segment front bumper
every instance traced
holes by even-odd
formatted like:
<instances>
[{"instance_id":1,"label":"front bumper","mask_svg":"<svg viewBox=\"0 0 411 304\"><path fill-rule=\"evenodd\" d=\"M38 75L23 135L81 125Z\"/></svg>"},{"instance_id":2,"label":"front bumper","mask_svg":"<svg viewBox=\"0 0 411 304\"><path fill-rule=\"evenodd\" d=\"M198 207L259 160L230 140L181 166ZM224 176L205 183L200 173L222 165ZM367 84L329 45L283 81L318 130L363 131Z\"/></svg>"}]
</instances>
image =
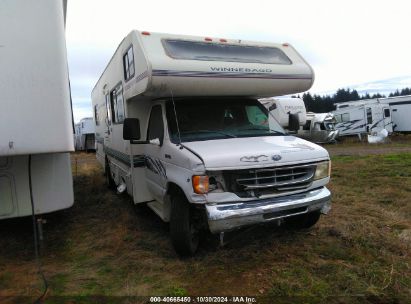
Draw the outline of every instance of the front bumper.
<instances>
[{"instance_id":1,"label":"front bumper","mask_svg":"<svg viewBox=\"0 0 411 304\"><path fill-rule=\"evenodd\" d=\"M236 202L217 204L206 204L206 210L209 228L212 233L217 233L232 230L244 226L268 222L292 216L319 210L323 213L327 213L330 209L331 199L331 192L325 187L302 193L280 197L258 200L242 202Z\"/></svg>"}]
</instances>

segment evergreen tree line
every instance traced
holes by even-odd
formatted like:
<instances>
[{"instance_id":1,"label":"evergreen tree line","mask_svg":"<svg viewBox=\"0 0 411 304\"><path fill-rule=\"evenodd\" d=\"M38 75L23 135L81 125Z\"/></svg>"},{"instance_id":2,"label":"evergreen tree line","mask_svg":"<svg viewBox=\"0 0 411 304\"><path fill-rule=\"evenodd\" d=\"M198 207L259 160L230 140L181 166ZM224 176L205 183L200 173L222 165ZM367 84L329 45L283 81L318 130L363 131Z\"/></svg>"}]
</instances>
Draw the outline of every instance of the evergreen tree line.
<instances>
[{"instance_id":1,"label":"evergreen tree line","mask_svg":"<svg viewBox=\"0 0 411 304\"><path fill-rule=\"evenodd\" d=\"M342 89L338 89L335 94L331 95L311 95L309 92L297 97L302 98L305 104L307 111L318 113L322 113L329 112L335 110L335 105L336 103L366 99L383 98L387 96L378 93L371 95L367 93L361 96L356 90L346 89ZM389 94L388 97L402 96L407 95L411 95L411 88L403 88L405 89L398 90L398 89L394 92Z\"/></svg>"}]
</instances>

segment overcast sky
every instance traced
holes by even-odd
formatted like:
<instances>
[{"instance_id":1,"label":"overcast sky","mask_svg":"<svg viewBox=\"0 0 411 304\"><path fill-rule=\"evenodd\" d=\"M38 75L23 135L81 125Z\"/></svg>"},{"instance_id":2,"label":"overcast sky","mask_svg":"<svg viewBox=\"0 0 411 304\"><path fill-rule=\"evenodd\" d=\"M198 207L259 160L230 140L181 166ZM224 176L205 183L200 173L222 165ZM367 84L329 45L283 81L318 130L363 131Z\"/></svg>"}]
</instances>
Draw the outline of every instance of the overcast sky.
<instances>
[{"instance_id":1,"label":"overcast sky","mask_svg":"<svg viewBox=\"0 0 411 304\"><path fill-rule=\"evenodd\" d=\"M353 87L359 84L403 76L402 86L411 86L411 40L409 32L410 26L411 1L395 0L386 1L350 0L341 1L299 0L265 1L261 0L247 1L240 0L198 1L178 0L170 1L150 0L144 1L128 0L105 1L101 0L68 0L66 36L75 121L92 114L90 96L92 89L121 40L133 29L170 33L275 42L290 42L312 66L316 76L314 85L310 91L315 93L330 92L341 87Z\"/></svg>"}]
</instances>

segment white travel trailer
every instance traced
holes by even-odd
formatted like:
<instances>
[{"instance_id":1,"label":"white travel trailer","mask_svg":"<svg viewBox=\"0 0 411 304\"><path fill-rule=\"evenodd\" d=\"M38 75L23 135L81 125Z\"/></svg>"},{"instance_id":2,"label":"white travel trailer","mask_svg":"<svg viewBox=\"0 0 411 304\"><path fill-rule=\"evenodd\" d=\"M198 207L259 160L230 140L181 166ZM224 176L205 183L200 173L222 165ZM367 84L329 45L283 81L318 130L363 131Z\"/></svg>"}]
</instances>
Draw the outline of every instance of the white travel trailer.
<instances>
[{"instance_id":1,"label":"white travel trailer","mask_svg":"<svg viewBox=\"0 0 411 304\"><path fill-rule=\"evenodd\" d=\"M306 110L304 102L301 98L263 98L258 100L271 112L273 116L276 120L283 128L288 129L290 120L290 115L294 114L298 115L300 127L306 124Z\"/></svg>"},{"instance_id":2,"label":"white travel trailer","mask_svg":"<svg viewBox=\"0 0 411 304\"><path fill-rule=\"evenodd\" d=\"M84 150L88 152L90 150L95 150L95 124L93 120L93 117L89 117L81 119L79 123L75 125L75 149L78 150Z\"/></svg>"},{"instance_id":3,"label":"white travel trailer","mask_svg":"<svg viewBox=\"0 0 411 304\"><path fill-rule=\"evenodd\" d=\"M388 105L390 110L393 127L393 131L396 132L406 133L411 132L411 94L406 96L402 96L385 98L379 98L380 103L384 105Z\"/></svg>"},{"instance_id":4,"label":"white travel trailer","mask_svg":"<svg viewBox=\"0 0 411 304\"><path fill-rule=\"evenodd\" d=\"M332 114L328 113L318 113L306 112L304 101L299 98L264 98L259 100L273 115L283 128L288 129L291 114L298 114L300 125L300 129L294 134L297 136L316 143L327 143L334 142L338 136L339 131L335 129L335 120Z\"/></svg>"},{"instance_id":5,"label":"white travel trailer","mask_svg":"<svg viewBox=\"0 0 411 304\"><path fill-rule=\"evenodd\" d=\"M389 134L392 133L393 129L391 117L391 112L388 105L382 104L376 98L371 100L365 100L341 103L336 103L336 110L332 112L337 122L336 129L339 130L339 136L358 135L361 140L361 135L364 135L381 131L382 129L386 129Z\"/></svg>"},{"instance_id":6,"label":"white travel trailer","mask_svg":"<svg viewBox=\"0 0 411 304\"><path fill-rule=\"evenodd\" d=\"M171 239L177 252L182 255L191 255L197 250L200 229L208 229L213 233L223 233L243 226L273 221L279 224L284 222L301 227L313 226L322 214L330 209L330 193L326 186L329 181L330 169L329 155L326 150L312 143L285 134L282 128L256 98L307 91L311 86L314 78L312 69L290 44L280 44L132 31L121 43L92 91L92 99L96 121L97 158L105 169L108 184L117 187L118 192L128 191L135 203L145 203L166 222L170 222Z\"/></svg>"},{"instance_id":7,"label":"white travel trailer","mask_svg":"<svg viewBox=\"0 0 411 304\"><path fill-rule=\"evenodd\" d=\"M65 39L65 27L66 1L46 0L41 1L3 0L0 4L0 85L2 111L0 111L0 219L18 217L36 214L42 214L70 207L73 203L73 193L71 167L69 151L73 150L72 112L71 108Z\"/></svg>"}]
</instances>

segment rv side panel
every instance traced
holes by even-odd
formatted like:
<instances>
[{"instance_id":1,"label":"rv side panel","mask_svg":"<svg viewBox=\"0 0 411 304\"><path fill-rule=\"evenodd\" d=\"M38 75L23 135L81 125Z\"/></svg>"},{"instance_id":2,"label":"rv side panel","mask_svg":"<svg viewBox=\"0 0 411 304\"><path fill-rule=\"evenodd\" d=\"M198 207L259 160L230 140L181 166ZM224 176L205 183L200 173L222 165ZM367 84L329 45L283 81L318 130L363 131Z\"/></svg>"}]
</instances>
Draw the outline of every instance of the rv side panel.
<instances>
[{"instance_id":1,"label":"rv side panel","mask_svg":"<svg viewBox=\"0 0 411 304\"><path fill-rule=\"evenodd\" d=\"M15 0L2 0L0 11L0 27L2 31L0 38L0 86L2 110L0 112L0 156L73 151L72 117L70 104L69 83L64 28L64 19L63 2L54 0L35 1Z\"/></svg>"}]
</instances>

